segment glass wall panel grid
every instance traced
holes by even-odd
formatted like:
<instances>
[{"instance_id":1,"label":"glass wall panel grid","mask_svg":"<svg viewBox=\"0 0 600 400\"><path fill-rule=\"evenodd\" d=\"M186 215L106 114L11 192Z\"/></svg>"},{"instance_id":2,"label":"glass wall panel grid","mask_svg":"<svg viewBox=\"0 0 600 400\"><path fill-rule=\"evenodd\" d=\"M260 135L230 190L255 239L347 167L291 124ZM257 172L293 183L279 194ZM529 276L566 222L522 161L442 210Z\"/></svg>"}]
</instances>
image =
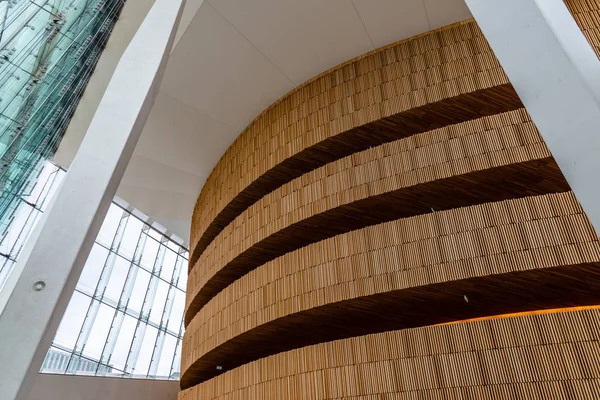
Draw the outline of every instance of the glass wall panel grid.
<instances>
[{"instance_id":1,"label":"glass wall panel grid","mask_svg":"<svg viewBox=\"0 0 600 400\"><path fill-rule=\"evenodd\" d=\"M113 202L82 273L75 292L42 368L41 372L159 379L179 379L181 341L183 334L183 312L185 304L185 294L184 289L188 251L183 240L175 236L166 236L166 232L147 222L143 215L120 200L116 200L120 205Z\"/></svg>"},{"instance_id":2,"label":"glass wall panel grid","mask_svg":"<svg viewBox=\"0 0 600 400\"><path fill-rule=\"evenodd\" d=\"M5 224L0 226L0 292L9 276L27 238L49 203L64 177L65 172L50 162L38 165L21 194L16 200L9 214L5 216Z\"/></svg>"},{"instance_id":3,"label":"glass wall panel grid","mask_svg":"<svg viewBox=\"0 0 600 400\"><path fill-rule=\"evenodd\" d=\"M184 241L158 225L117 197L108 212L53 342L42 367L42 372L49 373L166 379L179 379L184 307L188 252ZM18 258L24 243L62 181L65 171L47 161L37 173L12 214L7 227L0 234L0 288Z\"/></svg>"},{"instance_id":4,"label":"glass wall panel grid","mask_svg":"<svg viewBox=\"0 0 600 400\"><path fill-rule=\"evenodd\" d=\"M16 208L21 205L20 199L35 175L54 153L73 114L124 4L124 0L0 0L0 116L0 229L6 229Z\"/></svg>"}]
</instances>

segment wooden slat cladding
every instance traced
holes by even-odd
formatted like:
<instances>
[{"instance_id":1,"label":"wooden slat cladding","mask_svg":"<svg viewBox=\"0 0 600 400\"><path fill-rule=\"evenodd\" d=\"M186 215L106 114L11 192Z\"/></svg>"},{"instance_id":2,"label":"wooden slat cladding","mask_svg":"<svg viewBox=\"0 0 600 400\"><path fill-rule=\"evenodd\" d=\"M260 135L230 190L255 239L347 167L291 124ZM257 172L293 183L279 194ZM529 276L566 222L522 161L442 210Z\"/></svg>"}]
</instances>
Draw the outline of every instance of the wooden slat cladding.
<instances>
[{"instance_id":1,"label":"wooden slat cladding","mask_svg":"<svg viewBox=\"0 0 600 400\"><path fill-rule=\"evenodd\" d=\"M391 279L385 285L361 287L354 295L350 289L351 282L369 279L388 281L385 274L430 267L453 270L455 280L470 277L473 271L465 266L475 263L481 275L509 272L501 269L493 270L495 264L486 265L485 258L515 257L513 267L517 268L517 259L526 260L543 248L590 242L600 250L595 233L572 192L568 192L485 204L428 214L397 220L335 236L289 253L261 266L230 285L200 310L188 328L188 335L184 345L185 355L202 354L240 333L286 314L358 296L372 295L380 291L402 289L416 285L426 285L442 280L443 275L431 275L423 271L410 281ZM593 257L586 259L554 259L545 263L543 267L599 261ZM297 296L300 301L288 309L272 309L278 312L262 313L263 309L277 306ZM326 296L312 293L337 285L339 290ZM536 268L523 262L522 268ZM195 342L195 348L185 348L191 342Z\"/></svg>"},{"instance_id":2,"label":"wooden slat cladding","mask_svg":"<svg viewBox=\"0 0 600 400\"><path fill-rule=\"evenodd\" d=\"M600 0L564 0L567 6L573 15L575 20L583 32L590 44L594 49L600 59Z\"/></svg>"},{"instance_id":3,"label":"wooden slat cladding","mask_svg":"<svg viewBox=\"0 0 600 400\"><path fill-rule=\"evenodd\" d=\"M222 289L254 268L287 252L326 238L366 226L428 212L510 198L570 190L528 115L522 109L442 128L413 136L367 150L326 165L286 184L261 199L238 217L213 241L197 262L201 267L193 268L188 279L186 325L201 307Z\"/></svg>"},{"instance_id":4,"label":"wooden slat cladding","mask_svg":"<svg viewBox=\"0 0 600 400\"><path fill-rule=\"evenodd\" d=\"M388 141L441 126L516 108L521 103L503 74L498 75L498 64L475 23L469 21L392 45L348 62L311 80L282 99L258 117L240 136L218 163L203 189L194 211L191 245L190 269L208 245L228 223L261 197L283 184L306 172L356 151ZM600 0L566 0L567 5L590 43L600 58ZM374 97L383 111L377 109ZM423 93L423 81L428 85ZM337 109L338 113L331 112L331 108Z\"/></svg>"},{"instance_id":5,"label":"wooden slat cladding","mask_svg":"<svg viewBox=\"0 0 600 400\"><path fill-rule=\"evenodd\" d=\"M515 109L522 105L476 24L472 22L465 22L383 48L342 65L308 82L286 96L263 113L239 136L218 163L205 184L194 211L190 263L191 267L213 238L245 208L280 185L310 170L351 153L408 135L486 115Z\"/></svg>"},{"instance_id":6,"label":"wooden slat cladding","mask_svg":"<svg viewBox=\"0 0 600 400\"><path fill-rule=\"evenodd\" d=\"M261 175L247 186L217 214L207 227L194 248L194 256L191 261L196 260L222 230L226 226L246 209L271 191L309 171L359 151L428 130L522 107L522 103L511 85L502 85L461 95L407 110L396 115L378 120L344 132L324 140L279 163ZM194 265L190 262L190 268Z\"/></svg>"},{"instance_id":7,"label":"wooden slat cladding","mask_svg":"<svg viewBox=\"0 0 600 400\"><path fill-rule=\"evenodd\" d=\"M188 368L181 379L181 387L185 389L215 377L224 371L231 370L258 359L292 349L339 339L389 331L510 313L596 304L600 304L600 263L591 263L513 272L416 287L332 303L283 317L237 336L204 355ZM469 300L468 304L462 299L466 294ZM223 370L215 369L222 365Z\"/></svg>"},{"instance_id":8,"label":"wooden slat cladding","mask_svg":"<svg viewBox=\"0 0 600 400\"><path fill-rule=\"evenodd\" d=\"M185 387L218 373L212 366L217 362L232 368L254 359L314 342L393 328L423 325L494 312L501 313L600 301L598 290L600 279L598 266L588 264L600 262L600 242L571 192L485 204L398 220L337 236L295 251L262 266L229 286L202 309L187 328L183 346L182 383ZM463 293L472 298L466 310ZM561 287L559 291L551 289L557 278Z\"/></svg>"},{"instance_id":9,"label":"wooden slat cladding","mask_svg":"<svg viewBox=\"0 0 600 400\"><path fill-rule=\"evenodd\" d=\"M259 400L384 399L476 399L480 400L533 399L545 400L552 399L594 400L600 398L600 310L590 309L503 318L394 331L319 344L275 355L252 362L180 393L179 400Z\"/></svg>"},{"instance_id":10,"label":"wooden slat cladding","mask_svg":"<svg viewBox=\"0 0 600 400\"><path fill-rule=\"evenodd\" d=\"M206 183L194 211L194 228L191 233L192 252L190 266L225 226L254 202L287 181L333 160L381 143L441 126L516 108L520 103L475 23L470 21L381 49L335 68L308 82L285 97L262 114L244 131L220 161ZM566 0L567 5L590 43L600 58L600 0Z\"/></svg>"},{"instance_id":11,"label":"wooden slat cladding","mask_svg":"<svg viewBox=\"0 0 600 400\"><path fill-rule=\"evenodd\" d=\"M187 326L182 351L181 400L319 399L600 399L600 308L506 316L515 313L600 304L600 242L476 24L467 21L379 49L327 71L285 96L253 121L219 161L198 198L192 223L190 270L185 321ZM600 57L600 0L564 0L590 43Z\"/></svg>"}]
</instances>

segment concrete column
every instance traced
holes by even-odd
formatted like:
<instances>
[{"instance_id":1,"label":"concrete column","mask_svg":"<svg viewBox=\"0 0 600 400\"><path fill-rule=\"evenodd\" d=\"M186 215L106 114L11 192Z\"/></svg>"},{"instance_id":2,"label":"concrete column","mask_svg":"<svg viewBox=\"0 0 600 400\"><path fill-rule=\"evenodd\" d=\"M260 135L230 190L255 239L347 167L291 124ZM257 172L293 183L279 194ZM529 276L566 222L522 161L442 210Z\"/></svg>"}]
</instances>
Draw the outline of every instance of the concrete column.
<instances>
[{"instance_id":1,"label":"concrete column","mask_svg":"<svg viewBox=\"0 0 600 400\"><path fill-rule=\"evenodd\" d=\"M79 150L52 205L42 220L32 243L28 244L15 269L13 289L10 293L1 293L0 306L0 400L27 399L38 372L81 273L83 267L152 107L171 50L185 0L157 0L122 57L100 104Z\"/></svg>"},{"instance_id":2,"label":"concrete column","mask_svg":"<svg viewBox=\"0 0 600 400\"><path fill-rule=\"evenodd\" d=\"M600 233L600 62L562 0L465 0L468 6L540 132L562 171L596 230Z\"/></svg>"}]
</instances>

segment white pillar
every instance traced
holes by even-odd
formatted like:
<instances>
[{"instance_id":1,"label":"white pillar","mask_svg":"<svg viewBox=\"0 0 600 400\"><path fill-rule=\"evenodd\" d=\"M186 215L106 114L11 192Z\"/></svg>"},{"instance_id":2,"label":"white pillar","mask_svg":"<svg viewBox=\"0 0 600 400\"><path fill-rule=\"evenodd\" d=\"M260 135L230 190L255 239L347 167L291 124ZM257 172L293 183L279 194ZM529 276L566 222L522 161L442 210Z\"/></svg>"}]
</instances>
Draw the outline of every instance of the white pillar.
<instances>
[{"instance_id":1,"label":"white pillar","mask_svg":"<svg viewBox=\"0 0 600 400\"><path fill-rule=\"evenodd\" d=\"M46 213L34 237L34 243L29 243L15 269L18 273L12 292L3 294L4 300L0 307L0 400L26 399L78 280L86 260L152 107L172 46L185 0L157 0L123 55L87 132L86 136L50 208Z\"/></svg>"},{"instance_id":2,"label":"white pillar","mask_svg":"<svg viewBox=\"0 0 600 400\"><path fill-rule=\"evenodd\" d=\"M600 232L600 62L562 0L465 0L468 6L521 99L597 232Z\"/></svg>"}]
</instances>

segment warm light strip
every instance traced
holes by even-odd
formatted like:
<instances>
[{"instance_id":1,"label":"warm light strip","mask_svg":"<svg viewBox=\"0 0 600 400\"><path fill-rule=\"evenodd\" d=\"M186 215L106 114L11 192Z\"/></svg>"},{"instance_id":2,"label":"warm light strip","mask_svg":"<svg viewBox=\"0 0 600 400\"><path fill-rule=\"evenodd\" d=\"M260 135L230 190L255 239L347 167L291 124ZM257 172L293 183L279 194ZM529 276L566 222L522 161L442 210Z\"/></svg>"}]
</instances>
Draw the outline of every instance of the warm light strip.
<instances>
[{"instance_id":1,"label":"warm light strip","mask_svg":"<svg viewBox=\"0 0 600 400\"><path fill-rule=\"evenodd\" d=\"M569 312L589 310L600 309L600 305L594 305L592 306L583 306L563 308L541 310L522 312L505 314L490 316L476 318L464 320L450 322L439 324L433 326L437 326L457 324L488 320L499 319L528 316L531 315L539 315L555 313L564 312Z\"/></svg>"}]
</instances>

